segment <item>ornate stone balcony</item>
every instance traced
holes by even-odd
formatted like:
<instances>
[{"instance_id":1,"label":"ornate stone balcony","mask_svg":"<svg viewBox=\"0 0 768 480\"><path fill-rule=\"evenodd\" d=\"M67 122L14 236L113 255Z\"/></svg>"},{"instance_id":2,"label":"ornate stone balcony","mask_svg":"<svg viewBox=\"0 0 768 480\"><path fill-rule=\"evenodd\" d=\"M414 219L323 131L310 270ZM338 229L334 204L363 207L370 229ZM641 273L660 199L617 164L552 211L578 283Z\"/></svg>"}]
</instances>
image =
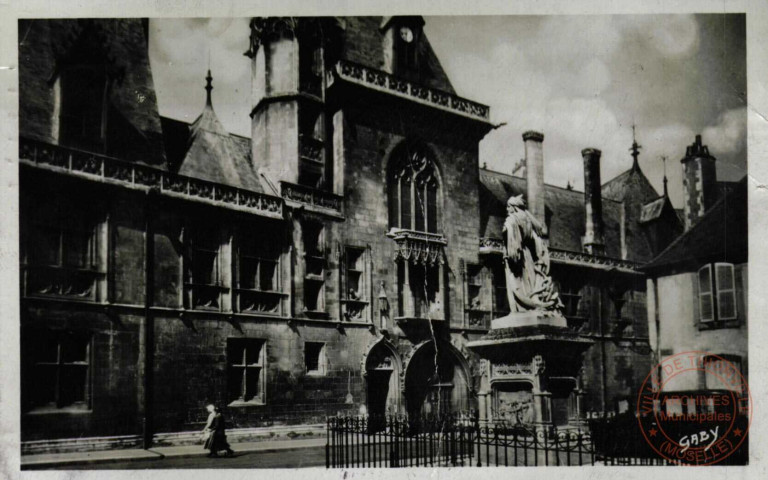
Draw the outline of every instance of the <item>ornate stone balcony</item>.
<instances>
[{"instance_id":1,"label":"ornate stone balcony","mask_svg":"<svg viewBox=\"0 0 768 480\"><path fill-rule=\"evenodd\" d=\"M416 264L422 264L430 266L444 263L444 248L447 243L444 235L396 228L392 228L386 235L393 239L397 245L395 256L395 260L401 259Z\"/></svg>"},{"instance_id":2,"label":"ornate stone balcony","mask_svg":"<svg viewBox=\"0 0 768 480\"><path fill-rule=\"evenodd\" d=\"M155 189L164 195L196 201L277 219L283 218L283 200L278 197L179 175L155 168L114 158L20 137L20 146L19 157L22 164L83 178L145 191Z\"/></svg>"},{"instance_id":3,"label":"ornate stone balcony","mask_svg":"<svg viewBox=\"0 0 768 480\"><path fill-rule=\"evenodd\" d=\"M641 264L631 261L602 256L556 249L550 247L549 250L551 262L605 270L614 269L624 273L641 274L637 269ZM486 237L479 238L479 254L494 254L503 255L504 251L504 245L501 239Z\"/></svg>"},{"instance_id":4,"label":"ornate stone balcony","mask_svg":"<svg viewBox=\"0 0 768 480\"><path fill-rule=\"evenodd\" d=\"M608 257L554 249L550 248L550 260L554 263L568 264L607 270L614 269L623 273L642 274L636 269L641 265L635 262Z\"/></svg>"},{"instance_id":5,"label":"ornate stone balcony","mask_svg":"<svg viewBox=\"0 0 768 480\"><path fill-rule=\"evenodd\" d=\"M339 61L335 67L335 75L339 78L352 83L407 99L426 105L466 117L488 123L490 119L489 107L442 91L413 83L382 71L346 61Z\"/></svg>"},{"instance_id":6,"label":"ornate stone balcony","mask_svg":"<svg viewBox=\"0 0 768 480\"><path fill-rule=\"evenodd\" d=\"M329 192L302 185L281 181L281 192L283 197L288 204L293 203L295 207L299 204L308 207L309 209L338 216L342 216L343 202L343 197Z\"/></svg>"}]
</instances>

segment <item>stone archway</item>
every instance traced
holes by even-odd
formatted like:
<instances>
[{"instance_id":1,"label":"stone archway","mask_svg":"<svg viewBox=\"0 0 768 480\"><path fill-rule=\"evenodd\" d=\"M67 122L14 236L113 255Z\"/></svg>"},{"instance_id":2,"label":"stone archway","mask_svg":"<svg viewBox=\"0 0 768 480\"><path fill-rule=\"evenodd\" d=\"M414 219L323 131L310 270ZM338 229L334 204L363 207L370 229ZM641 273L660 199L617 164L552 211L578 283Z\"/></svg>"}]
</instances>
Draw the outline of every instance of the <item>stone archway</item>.
<instances>
[{"instance_id":1,"label":"stone archway","mask_svg":"<svg viewBox=\"0 0 768 480\"><path fill-rule=\"evenodd\" d=\"M404 395L409 416L414 417L423 414L441 414L447 412L456 412L468 409L469 405L470 389L469 374L467 362L453 346L444 342L439 343L435 353L435 342L429 341L416 346L406 365L404 384Z\"/></svg>"},{"instance_id":2,"label":"stone archway","mask_svg":"<svg viewBox=\"0 0 768 480\"><path fill-rule=\"evenodd\" d=\"M371 418L383 420L385 415L399 413L401 408L400 377L402 370L402 363L395 349L389 342L382 338L370 347L362 362L366 388L366 405L367 411Z\"/></svg>"}]
</instances>

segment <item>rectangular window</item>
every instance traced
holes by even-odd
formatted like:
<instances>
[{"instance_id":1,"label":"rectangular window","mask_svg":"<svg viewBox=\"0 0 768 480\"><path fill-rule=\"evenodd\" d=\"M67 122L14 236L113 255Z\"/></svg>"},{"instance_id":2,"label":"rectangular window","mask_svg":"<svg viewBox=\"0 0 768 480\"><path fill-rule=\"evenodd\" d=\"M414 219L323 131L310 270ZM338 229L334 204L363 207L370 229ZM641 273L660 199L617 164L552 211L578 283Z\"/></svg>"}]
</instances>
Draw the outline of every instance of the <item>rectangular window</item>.
<instances>
[{"instance_id":1,"label":"rectangular window","mask_svg":"<svg viewBox=\"0 0 768 480\"><path fill-rule=\"evenodd\" d=\"M470 326L477 327L489 328L491 316L489 300L487 297L482 266L475 264L466 264L466 285L465 289L466 301L465 310L466 324Z\"/></svg>"},{"instance_id":2,"label":"rectangular window","mask_svg":"<svg viewBox=\"0 0 768 480\"><path fill-rule=\"evenodd\" d=\"M467 264L467 294L468 308L475 310L479 310L483 308L482 290L483 284L481 274L482 271L480 265L471 264Z\"/></svg>"},{"instance_id":3,"label":"rectangular window","mask_svg":"<svg viewBox=\"0 0 768 480\"><path fill-rule=\"evenodd\" d=\"M326 363L327 365L325 350L325 343L313 343L307 342L305 345L305 366L308 374L317 375L326 375Z\"/></svg>"},{"instance_id":4,"label":"rectangular window","mask_svg":"<svg viewBox=\"0 0 768 480\"><path fill-rule=\"evenodd\" d=\"M732 320L737 318L736 307L736 296L734 274L734 265L725 263L715 263L715 269L716 273L715 277L716 281L718 316L718 320Z\"/></svg>"},{"instance_id":5,"label":"rectangular window","mask_svg":"<svg viewBox=\"0 0 768 480\"><path fill-rule=\"evenodd\" d=\"M227 343L228 383L228 398L230 405L240 403L265 404L265 367L265 339L228 338Z\"/></svg>"},{"instance_id":6,"label":"rectangular window","mask_svg":"<svg viewBox=\"0 0 768 480\"><path fill-rule=\"evenodd\" d=\"M25 386L24 399L25 407L29 409L56 409L69 408L88 409L90 401L90 378L91 338L89 334L81 332L63 332L38 331L28 334L23 343L25 361L29 361L28 370L24 372L22 380Z\"/></svg>"},{"instance_id":7,"label":"rectangular window","mask_svg":"<svg viewBox=\"0 0 768 480\"><path fill-rule=\"evenodd\" d=\"M559 283L559 296L563 304L563 312L566 317L579 317L579 303L582 297L580 285L571 279L565 279Z\"/></svg>"},{"instance_id":8,"label":"rectangular window","mask_svg":"<svg viewBox=\"0 0 768 480\"><path fill-rule=\"evenodd\" d=\"M261 313L280 314L281 301L283 297L280 284L280 246L269 228L258 228L241 230L237 239L237 270L239 311L250 313Z\"/></svg>"},{"instance_id":9,"label":"rectangular window","mask_svg":"<svg viewBox=\"0 0 768 480\"><path fill-rule=\"evenodd\" d=\"M302 134L300 137L300 153L299 176L298 180L299 184L319 189L324 187L325 171L324 146L322 140L315 138L310 134Z\"/></svg>"},{"instance_id":10,"label":"rectangular window","mask_svg":"<svg viewBox=\"0 0 768 480\"><path fill-rule=\"evenodd\" d=\"M30 201L23 201L22 244L24 269L26 273L24 287L26 295L55 296L95 301L101 300L98 287L99 282L106 279L106 259L102 258L100 236L103 225L97 213L83 205L73 205L58 198L53 204L48 202Z\"/></svg>"},{"instance_id":11,"label":"rectangular window","mask_svg":"<svg viewBox=\"0 0 768 480\"><path fill-rule=\"evenodd\" d=\"M492 268L493 300L493 314L494 318L500 316L507 315L510 311L506 287L506 280L505 271L502 262L496 262Z\"/></svg>"},{"instance_id":12,"label":"rectangular window","mask_svg":"<svg viewBox=\"0 0 768 480\"><path fill-rule=\"evenodd\" d=\"M311 313L324 312L325 306L324 291L326 262L325 253L323 225L319 223L310 221L302 222L303 243L305 252L304 302L305 310Z\"/></svg>"},{"instance_id":13,"label":"rectangular window","mask_svg":"<svg viewBox=\"0 0 768 480\"><path fill-rule=\"evenodd\" d=\"M221 232L218 228L197 226L186 230L185 235L186 250L187 254L184 261L185 271L186 308L219 310L221 306L221 297L224 289L221 278L220 252L221 248Z\"/></svg>"},{"instance_id":14,"label":"rectangular window","mask_svg":"<svg viewBox=\"0 0 768 480\"><path fill-rule=\"evenodd\" d=\"M347 299L354 300L364 300L366 296L365 293L365 250L362 248L345 246L346 280L346 287Z\"/></svg>"}]
</instances>

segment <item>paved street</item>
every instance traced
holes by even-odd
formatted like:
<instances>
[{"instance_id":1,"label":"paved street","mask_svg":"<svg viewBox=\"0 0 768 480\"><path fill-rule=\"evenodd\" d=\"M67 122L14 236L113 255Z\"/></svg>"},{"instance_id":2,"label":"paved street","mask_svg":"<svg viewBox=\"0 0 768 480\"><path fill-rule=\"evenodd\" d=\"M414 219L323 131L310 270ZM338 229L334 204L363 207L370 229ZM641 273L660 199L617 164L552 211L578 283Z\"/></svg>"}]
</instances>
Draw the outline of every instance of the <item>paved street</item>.
<instances>
[{"instance_id":1,"label":"paved street","mask_svg":"<svg viewBox=\"0 0 768 480\"><path fill-rule=\"evenodd\" d=\"M261 452L256 451L244 452L236 452L235 457L209 458L205 456L195 457L168 457L164 458L131 460L117 462L52 467L44 468L82 470L109 470L132 469L200 469L223 468L278 468L325 467L325 447L313 447Z\"/></svg>"}]
</instances>

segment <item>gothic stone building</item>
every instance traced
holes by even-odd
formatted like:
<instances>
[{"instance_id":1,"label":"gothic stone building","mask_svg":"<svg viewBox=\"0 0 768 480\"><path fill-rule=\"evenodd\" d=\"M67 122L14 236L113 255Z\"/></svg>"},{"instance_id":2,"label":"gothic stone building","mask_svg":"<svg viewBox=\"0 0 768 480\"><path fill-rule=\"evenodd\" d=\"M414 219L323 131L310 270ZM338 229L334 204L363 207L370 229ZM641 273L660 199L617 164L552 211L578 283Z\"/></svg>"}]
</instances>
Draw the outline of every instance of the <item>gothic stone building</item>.
<instances>
[{"instance_id":1,"label":"gothic stone building","mask_svg":"<svg viewBox=\"0 0 768 480\"><path fill-rule=\"evenodd\" d=\"M548 226L553 268L571 327L594 341L574 395L553 395L553 422L563 425L585 413L625 409L649 366L644 280L636 266L652 257L668 230L681 227L665 196L659 197L635 163L626 173L601 186L598 149L584 150L586 194L543 184L543 134L526 132L526 176L515 177L479 168L478 143L492 128L488 107L457 96L424 34L421 17L254 18L246 58L252 68L252 139L229 134L216 117L209 71L205 107L192 125L159 116L147 50L147 20L45 20L20 22L20 166L22 401L22 440L29 450L39 441L105 436L149 443L159 433L199 430L208 401L224 406L234 428L317 423L338 412L429 412L477 408L478 360L465 344L487 333L491 319L508 312L499 242L506 198L525 192L530 209ZM503 416L508 407L498 392L491 392L493 416Z\"/></svg>"}]
</instances>

